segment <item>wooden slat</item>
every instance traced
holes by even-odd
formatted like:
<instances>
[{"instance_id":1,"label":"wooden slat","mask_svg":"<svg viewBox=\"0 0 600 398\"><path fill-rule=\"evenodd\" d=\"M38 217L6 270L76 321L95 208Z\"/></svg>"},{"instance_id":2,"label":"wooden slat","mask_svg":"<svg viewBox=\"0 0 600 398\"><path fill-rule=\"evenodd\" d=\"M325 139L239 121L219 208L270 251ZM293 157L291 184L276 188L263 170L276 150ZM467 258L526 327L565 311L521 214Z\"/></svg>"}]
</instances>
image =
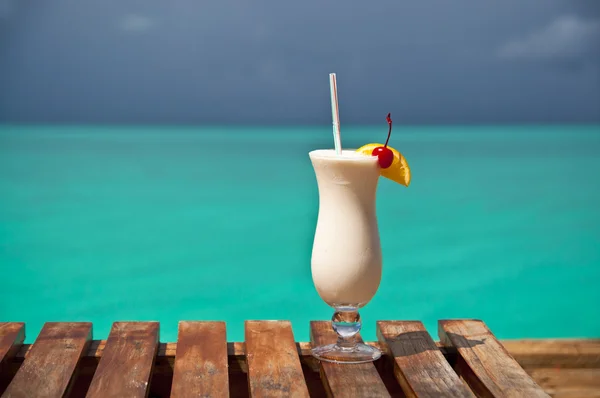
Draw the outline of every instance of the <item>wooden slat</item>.
<instances>
[{"instance_id":1,"label":"wooden slat","mask_svg":"<svg viewBox=\"0 0 600 398\"><path fill-rule=\"evenodd\" d=\"M386 348L394 362L394 374L407 397L473 397L473 393L460 379L436 345L420 321L391 321L387 322L377 321L377 333L380 343Z\"/></svg>"},{"instance_id":2,"label":"wooden slat","mask_svg":"<svg viewBox=\"0 0 600 398\"><path fill-rule=\"evenodd\" d=\"M441 341L445 344L455 346L458 352L457 365L457 370L478 396L489 397L549 397L523 369L517 362L499 342L483 322L479 320L440 320L439 325L439 334Z\"/></svg>"},{"instance_id":3,"label":"wooden slat","mask_svg":"<svg viewBox=\"0 0 600 398\"><path fill-rule=\"evenodd\" d=\"M500 342L506 349L517 361L524 368L545 368L557 367L580 368L600 368L600 339L521 339L519 340L501 340Z\"/></svg>"},{"instance_id":4,"label":"wooden slat","mask_svg":"<svg viewBox=\"0 0 600 398\"><path fill-rule=\"evenodd\" d=\"M245 321L246 358L248 367L248 380L251 397L309 397L308 389L306 385L290 322L286 321Z\"/></svg>"},{"instance_id":5,"label":"wooden slat","mask_svg":"<svg viewBox=\"0 0 600 398\"><path fill-rule=\"evenodd\" d=\"M22 348L25 336L25 327L24 323L20 323L14 322L10 323L6 322L0 322L0 395L2 394L14 375L14 373L11 368L11 362L17 355L21 348Z\"/></svg>"},{"instance_id":6,"label":"wooden slat","mask_svg":"<svg viewBox=\"0 0 600 398\"><path fill-rule=\"evenodd\" d=\"M320 362L320 368L321 378L325 388L330 396L341 397L389 397L390 395L373 363L351 364L338 364L326 362ZM311 321L311 341L314 346L318 346L335 343L337 340L337 334L332 330L331 322L323 321ZM359 336L358 340L362 341Z\"/></svg>"},{"instance_id":7,"label":"wooden slat","mask_svg":"<svg viewBox=\"0 0 600 398\"><path fill-rule=\"evenodd\" d=\"M12 322L0 322L0 366L9 361L16 355L24 341L25 335L25 327L24 323Z\"/></svg>"},{"instance_id":8,"label":"wooden slat","mask_svg":"<svg viewBox=\"0 0 600 398\"><path fill-rule=\"evenodd\" d=\"M92 336L92 324L88 322L64 323L48 322L43 327L32 347L27 357L4 393L2 398L33 397L63 397L67 392L74 375L77 365L89 346Z\"/></svg>"},{"instance_id":9,"label":"wooden slat","mask_svg":"<svg viewBox=\"0 0 600 398\"><path fill-rule=\"evenodd\" d=\"M183 321L179 323L179 328L171 393L171 398L182 398L203 396L210 397L229 397L228 372L228 364L226 334L226 326L224 322L193 322Z\"/></svg>"},{"instance_id":10,"label":"wooden slat","mask_svg":"<svg viewBox=\"0 0 600 398\"><path fill-rule=\"evenodd\" d=\"M569 368L565 369L555 368L543 368L541 369L533 369L528 372L539 384L546 392L555 398L576 398L586 397L584 398L600 397L600 369L577 369Z\"/></svg>"},{"instance_id":11,"label":"wooden slat","mask_svg":"<svg viewBox=\"0 0 600 398\"><path fill-rule=\"evenodd\" d=\"M115 322L112 327L103 354L88 390L87 397L102 398L121 397L135 398L148 396L148 386L151 376L158 345L159 335L159 324L155 322Z\"/></svg>"}]
</instances>

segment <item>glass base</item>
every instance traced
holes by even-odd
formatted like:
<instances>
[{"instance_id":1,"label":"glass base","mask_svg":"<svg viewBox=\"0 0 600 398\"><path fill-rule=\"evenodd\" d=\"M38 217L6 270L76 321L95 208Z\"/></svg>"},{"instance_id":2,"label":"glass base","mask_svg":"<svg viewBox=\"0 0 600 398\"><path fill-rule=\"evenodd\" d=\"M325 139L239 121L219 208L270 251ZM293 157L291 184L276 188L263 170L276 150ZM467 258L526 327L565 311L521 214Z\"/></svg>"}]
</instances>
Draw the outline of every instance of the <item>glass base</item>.
<instances>
[{"instance_id":1,"label":"glass base","mask_svg":"<svg viewBox=\"0 0 600 398\"><path fill-rule=\"evenodd\" d=\"M311 350L313 356L322 361L337 363L363 363L375 361L381 357L381 351L378 349L362 343L358 343L349 347L342 347L336 344L332 344L323 346L316 347Z\"/></svg>"}]
</instances>

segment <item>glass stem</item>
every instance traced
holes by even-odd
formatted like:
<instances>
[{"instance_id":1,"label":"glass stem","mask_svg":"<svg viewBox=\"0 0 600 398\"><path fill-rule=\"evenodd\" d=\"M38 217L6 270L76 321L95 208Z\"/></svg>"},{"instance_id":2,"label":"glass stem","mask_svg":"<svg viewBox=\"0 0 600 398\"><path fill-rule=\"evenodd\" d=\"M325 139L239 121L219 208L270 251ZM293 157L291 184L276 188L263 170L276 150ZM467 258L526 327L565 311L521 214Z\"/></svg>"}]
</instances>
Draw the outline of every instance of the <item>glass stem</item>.
<instances>
[{"instance_id":1,"label":"glass stem","mask_svg":"<svg viewBox=\"0 0 600 398\"><path fill-rule=\"evenodd\" d=\"M335 312L332 318L332 327L338 336L337 345L343 349L352 349L356 344L356 335L360 332L361 326L361 321L357 306L335 306Z\"/></svg>"}]
</instances>

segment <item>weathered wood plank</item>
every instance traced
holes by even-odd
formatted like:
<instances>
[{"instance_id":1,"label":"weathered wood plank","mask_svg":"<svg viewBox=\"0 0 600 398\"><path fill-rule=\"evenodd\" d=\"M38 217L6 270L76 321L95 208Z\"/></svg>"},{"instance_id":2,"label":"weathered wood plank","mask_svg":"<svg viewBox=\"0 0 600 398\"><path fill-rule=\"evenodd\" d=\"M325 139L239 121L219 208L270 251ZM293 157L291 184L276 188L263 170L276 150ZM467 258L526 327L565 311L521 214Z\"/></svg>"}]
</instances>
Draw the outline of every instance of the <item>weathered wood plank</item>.
<instances>
[{"instance_id":1,"label":"weathered wood plank","mask_svg":"<svg viewBox=\"0 0 600 398\"><path fill-rule=\"evenodd\" d=\"M3 393L10 382L16 371L12 372L11 365L13 360L18 354L23 344L25 336L25 327L24 323L10 322L0 322L0 395Z\"/></svg>"},{"instance_id":2,"label":"weathered wood plank","mask_svg":"<svg viewBox=\"0 0 600 398\"><path fill-rule=\"evenodd\" d=\"M181 398L205 396L210 397L229 397L228 374L228 364L226 334L226 326L224 322L195 322L181 321L179 325L178 336L171 393L171 398Z\"/></svg>"},{"instance_id":3,"label":"weathered wood plank","mask_svg":"<svg viewBox=\"0 0 600 398\"><path fill-rule=\"evenodd\" d=\"M394 374L407 397L473 397L473 393L460 379L443 355L420 321L377 321L377 334L379 341L393 359L394 363Z\"/></svg>"},{"instance_id":4,"label":"weathered wood plank","mask_svg":"<svg viewBox=\"0 0 600 398\"><path fill-rule=\"evenodd\" d=\"M549 394L555 398L561 397L563 398L572 397L585 398L600 397L600 369L577 369L569 368L565 369L555 368L545 368L541 369L533 369L528 372L535 381Z\"/></svg>"},{"instance_id":5,"label":"weathered wood plank","mask_svg":"<svg viewBox=\"0 0 600 398\"><path fill-rule=\"evenodd\" d=\"M500 342L506 349L517 361L524 368L547 368L556 367L579 368L600 368L600 339L520 339L518 340L501 340Z\"/></svg>"},{"instance_id":6,"label":"weathered wood plank","mask_svg":"<svg viewBox=\"0 0 600 398\"><path fill-rule=\"evenodd\" d=\"M351 364L337 364L326 362L320 362L320 368L321 378L328 395L336 397L391 397L376 369L373 363ZM337 340L337 334L332 330L331 322L325 321L311 321L310 326L311 342L313 346L318 346L335 343ZM359 336L358 341L362 341Z\"/></svg>"},{"instance_id":7,"label":"weathered wood plank","mask_svg":"<svg viewBox=\"0 0 600 398\"><path fill-rule=\"evenodd\" d=\"M477 395L485 397L549 397L524 370L499 342L483 322L479 320L440 320L439 325L439 334L441 341L445 344L455 346L458 352L457 365L457 370Z\"/></svg>"},{"instance_id":8,"label":"weathered wood plank","mask_svg":"<svg viewBox=\"0 0 600 398\"><path fill-rule=\"evenodd\" d=\"M251 397L310 397L303 373L290 322L286 321L245 321L246 358L248 369L248 380Z\"/></svg>"},{"instance_id":9,"label":"weathered wood plank","mask_svg":"<svg viewBox=\"0 0 600 398\"><path fill-rule=\"evenodd\" d=\"M67 393L77 366L81 358L87 350L92 338L92 324L88 322L63 323L49 322L43 326L27 357L19 369L4 393L2 398L62 397Z\"/></svg>"},{"instance_id":10,"label":"weathered wood plank","mask_svg":"<svg viewBox=\"0 0 600 398\"><path fill-rule=\"evenodd\" d=\"M146 397L158 346L159 334L159 322L115 322L112 327L103 354L88 390L87 397L99 398L124 397L133 398Z\"/></svg>"},{"instance_id":11,"label":"weathered wood plank","mask_svg":"<svg viewBox=\"0 0 600 398\"><path fill-rule=\"evenodd\" d=\"M25 324L17 322L0 322L0 367L5 363L11 360L18 352L25 338Z\"/></svg>"}]
</instances>

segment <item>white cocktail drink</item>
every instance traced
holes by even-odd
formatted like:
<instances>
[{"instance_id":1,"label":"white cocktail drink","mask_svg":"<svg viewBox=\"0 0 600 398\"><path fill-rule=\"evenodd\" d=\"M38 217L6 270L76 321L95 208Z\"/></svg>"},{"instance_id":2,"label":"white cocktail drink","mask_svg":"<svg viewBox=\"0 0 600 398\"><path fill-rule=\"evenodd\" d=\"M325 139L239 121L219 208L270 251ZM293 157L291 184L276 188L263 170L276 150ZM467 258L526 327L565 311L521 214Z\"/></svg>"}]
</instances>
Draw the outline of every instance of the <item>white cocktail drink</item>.
<instances>
[{"instance_id":1,"label":"white cocktail drink","mask_svg":"<svg viewBox=\"0 0 600 398\"><path fill-rule=\"evenodd\" d=\"M314 357L322 361L342 363L363 363L378 359L382 354L377 348L364 344L357 337L362 325L358 311L372 299L377 291L382 278L382 257L376 213L376 194L379 177L384 177L408 187L411 177L410 169L402 154L388 145L392 128L391 112L387 114L388 133L385 144L371 143L362 146L356 150L343 150L341 145L336 76L333 72L330 76L330 87L333 125L334 149L315 150L308 153L316 175L319 194L319 211L313 245L311 264L313 282L321 298L335 309L331 324L338 337L335 344L315 345L311 351ZM318 333L315 338L321 341Z\"/></svg>"},{"instance_id":2,"label":"white cocktail drink","mask_svg":"<svg viewBox=\"0 0 600 398\"><path fill-rule=\"evenodd\" d=\"M361 326L358 309L368 303L374 296L379 286L382 272L382 258L376 214L376 192L380 171L377 157L364 155L350 150L345 150L338 156L334 150L316 150L309 153L316 176L319 194L319 209L311 262L313 282L320 296L326 303L335 308L332 325L339 337L337 344L313 348L313 355L322 360L336 362L351 362L355 363L371 361L378 358L382 354L377 349L355 341L354 337L359 331Z\"/></svg>"},{"instance_id":3,"label":"white cocktail drink","mask_svg":"<svg viewBox=\"0 0 600 398\"><path fill-rule=\"evenodd\" d=\"M376 191L380 173L380 169L376 157L363 155L351 150L344 150L340 156L336 155L334 150L317 150L309 153L317 179L319 195L319 209L311 262L313 282L321 298L332 307L362 307L372 299L379 287L382 271L382 258L376 214Z\"/></svg>"}]
</instances>

